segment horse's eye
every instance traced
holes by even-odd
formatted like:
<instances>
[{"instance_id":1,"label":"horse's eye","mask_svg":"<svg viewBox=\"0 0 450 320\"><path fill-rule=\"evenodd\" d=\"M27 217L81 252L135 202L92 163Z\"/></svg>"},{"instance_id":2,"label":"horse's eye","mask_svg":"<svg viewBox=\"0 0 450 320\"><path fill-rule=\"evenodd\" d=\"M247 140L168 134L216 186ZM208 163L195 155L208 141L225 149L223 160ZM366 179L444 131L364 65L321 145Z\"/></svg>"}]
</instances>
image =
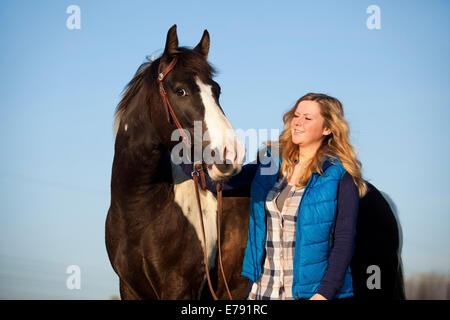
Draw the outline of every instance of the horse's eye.
<instances>
[{"instance_id":1,"label":"horse's eye","mask_svg":"<svg viewBox=\"0 0 450 320\"><path fill-rule=\"evenodd\" d=\"M177 95L180 96L187 96L187 93L185 89L181 88L182 89L178 89L176 92Z\"/></svg>"}]
</instances>

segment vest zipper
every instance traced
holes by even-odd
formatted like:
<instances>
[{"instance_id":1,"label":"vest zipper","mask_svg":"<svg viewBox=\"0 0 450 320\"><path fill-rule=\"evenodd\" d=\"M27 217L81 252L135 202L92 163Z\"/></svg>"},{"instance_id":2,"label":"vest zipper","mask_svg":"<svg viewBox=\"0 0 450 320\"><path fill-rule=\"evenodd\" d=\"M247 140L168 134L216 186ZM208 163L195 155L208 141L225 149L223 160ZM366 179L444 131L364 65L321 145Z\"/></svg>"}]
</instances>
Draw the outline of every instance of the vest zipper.
<instances>
[{"instance_id":1,"label":"vest zipper","mask_svg":"<svg viewBox=\"0 0 450 320\"><path fill-rule=\"evenodd\" d=\"M295 277L296 261L295 257L300 255L296 253L300 246L301 238L301 234L299 226L298 228L297 226L300 222L301 218L301 205L304 199L308 189L314 176L317 173L313 173L309 179L305 188L302 195L299 205L297 219L296 232L298 233L298 241L296 235L296 243L294 252L293 271L293 277L292 290L294 289L294 285L295 285L294 281ZM297 299L300 299L297 292L294 293Z\"/></svg>"},{"instance_id":2,"label":"vest zipper","mask_svg":"<svg viewBox=\"0 0 450 320\"><path fill-rule=\"evenodd\" d=\"M297 223L298 224L300 223L301 219L301 205L304 199L308 189L311 183L313 178L316 173L314 172L308 181L301 198L298 210ZM298 247L297 244L297 239L296 242L296 247L295 251L300 246L301 234L301 232L298 232ZM296 230L300 231L300 230L296 225ZM294 258L295 256L296 255L294 251Z\"/></svg>"}]
</instances>

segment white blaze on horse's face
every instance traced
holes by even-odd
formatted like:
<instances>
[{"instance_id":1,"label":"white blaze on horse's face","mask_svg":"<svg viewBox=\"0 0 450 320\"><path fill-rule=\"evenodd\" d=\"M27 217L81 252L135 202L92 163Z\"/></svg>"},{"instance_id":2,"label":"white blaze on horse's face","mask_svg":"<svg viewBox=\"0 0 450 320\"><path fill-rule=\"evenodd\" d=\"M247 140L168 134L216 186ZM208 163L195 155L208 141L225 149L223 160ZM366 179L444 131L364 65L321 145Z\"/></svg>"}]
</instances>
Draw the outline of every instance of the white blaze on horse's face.
<instances>
[{"instance_id":1,"label":"white blaze on horse's face","mask_svg":"<svg viewBox=\"0 0 450 320\"><path fill-rule=\"evenodd\" d=\"M245 155L245 146L237 137L232 127L230 122L224 114L217 103L212 91L211 85L206 84L197 77L196 79L196 83L199 88L201 97L205 110L204 117L204 121L206 125L210 142L210 148L213 150L218 150L222 156L221 158L232 163L233 168L230 172L231 174L235 174L240 171ZM215 171L209 171L210 177L214 180L221 179L217 175Z\"/></svg>"}]
</instances>

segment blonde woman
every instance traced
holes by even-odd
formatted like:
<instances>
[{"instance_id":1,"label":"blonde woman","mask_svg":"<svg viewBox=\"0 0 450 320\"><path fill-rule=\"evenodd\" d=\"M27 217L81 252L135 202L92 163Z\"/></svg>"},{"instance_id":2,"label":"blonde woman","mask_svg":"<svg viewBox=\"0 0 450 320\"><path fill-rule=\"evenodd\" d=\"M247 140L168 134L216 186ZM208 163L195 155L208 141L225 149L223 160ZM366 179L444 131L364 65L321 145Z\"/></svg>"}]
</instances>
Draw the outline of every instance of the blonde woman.
<instances>
[{"instance_id":1,"label":"blonde woman","mask_svg":"<svg viewBox=\"0 0 450 320\"><path fill-rule=\"evenodd\" d=\"M367 186L361 176L361 165L349 140L349 128L344 116L342 105L337 99L323 94L309 93L299 99L292 109L283 115L284 129L279 138L280 157L272 156L271 147L266 148L268 156L272 161L245 165L241 172L223 184L224 192L236 192L250 197L250 219L247 244L243 265L242 275L250 279L248 299L307 299L318 300L348 298L353 296L352 278L349 265L353 254L359 200L367 191ZM264 174L264 170L275 163L278 169L274 174ZM212 182L208 188L214 191L215 187ZM185 166L184 170L188 172L190 168Z\"/></svg>"}]
</instances>

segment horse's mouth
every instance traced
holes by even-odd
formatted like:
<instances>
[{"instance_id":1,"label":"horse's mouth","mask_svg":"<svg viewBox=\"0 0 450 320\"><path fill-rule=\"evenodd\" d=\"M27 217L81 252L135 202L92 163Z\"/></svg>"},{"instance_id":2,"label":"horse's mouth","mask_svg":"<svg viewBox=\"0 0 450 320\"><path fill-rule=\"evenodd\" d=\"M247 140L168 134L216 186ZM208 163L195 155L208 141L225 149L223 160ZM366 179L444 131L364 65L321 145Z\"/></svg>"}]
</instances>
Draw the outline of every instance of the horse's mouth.
<instances>
[{"instance_id":1,"label":"horse's mouth","mask_svg":"<svg viewBox=\"0 0 450 320\"><path fill-rule=\"evenodd\" d=\"M242 165L238 164L215 164L211 165L208 165L207 168L208 174L213 181L218 181L225 180L237 174L241 171L242 167Z\"/></svg>"}]
</instances>

